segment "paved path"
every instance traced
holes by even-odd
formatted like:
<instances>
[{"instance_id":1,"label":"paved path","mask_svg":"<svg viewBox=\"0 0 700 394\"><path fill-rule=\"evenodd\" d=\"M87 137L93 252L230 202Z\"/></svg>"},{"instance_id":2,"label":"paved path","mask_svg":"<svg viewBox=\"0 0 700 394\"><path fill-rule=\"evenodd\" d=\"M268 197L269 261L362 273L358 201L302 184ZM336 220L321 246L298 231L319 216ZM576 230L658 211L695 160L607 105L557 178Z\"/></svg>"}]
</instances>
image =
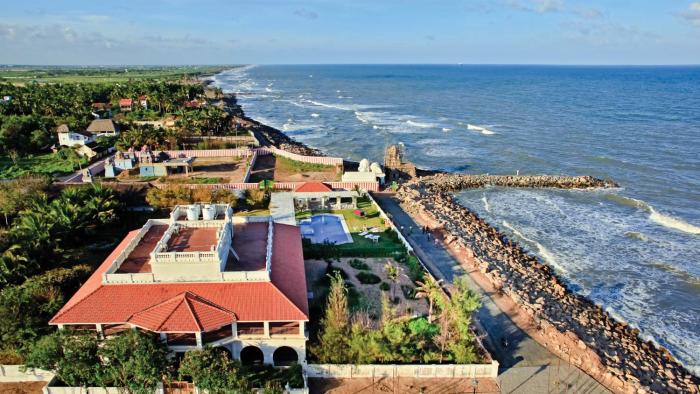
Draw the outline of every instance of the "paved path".
<instances>
[{"instance_id":1,"label":"paved path","mask_svg":"<svg viewBox=\"0 0 700 394\"><path fill-rule=\"evenodd\" d=\"M94 176L104 171L105 161L109 158L113 157L113 155L104 157L98 160L87 167L90 169L92 175ZM59 178L60 182L82 182L82 170L78 170L73 173Z\"/></svg>"},{"instance_id":2,"label":"paved path","mask_svg":"<svg viewBox=\"0 0 700 394\"><path fill-rule=\"evenodd\" d=\"M495 304L490 294L477 285L467 274L465 276L471 288L481 295L483 307L476 313L476 318L488 335L485 345L494 358L500 362L499 382L504 393L557 393L561 392L592 393L608 393L608 390L577 368L570 365L542 346L523 331ZM414 248L415 252L435 277L444 278L446 282L452 282L455 277L466 273L461 266L440 244L436 244L433 238L421 232L420 227L398 204L394 198L385 194L374 194L375 199L390 216ZM503 347L502 340L505 336L508 340L508 347Z\"/></svg>"}]
</instances>

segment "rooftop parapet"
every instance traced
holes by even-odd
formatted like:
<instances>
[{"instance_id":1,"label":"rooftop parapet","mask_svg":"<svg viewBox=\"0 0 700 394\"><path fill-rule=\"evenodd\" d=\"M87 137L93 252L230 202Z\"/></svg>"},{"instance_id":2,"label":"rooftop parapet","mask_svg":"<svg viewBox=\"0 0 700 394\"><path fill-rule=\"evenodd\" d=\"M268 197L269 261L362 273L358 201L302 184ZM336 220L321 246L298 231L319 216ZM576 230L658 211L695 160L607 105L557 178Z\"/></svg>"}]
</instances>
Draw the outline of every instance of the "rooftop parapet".
<instances>
[{"instance_id":1,"label":"rooftop parapet","mask_svg":"<svg viewBox=\"0 0 700 394\"><path fill-rule=\"evenodd\" d=\"M270 217L255 218L256 226L266 225L266 233L261 233L262 228L248 234L247 239L256 239L260 241L253 247L248 247L242 261L233 246L234 228L234 220L230 206L223 204L196 204L175 207L171 213L169 219L152 219L147 222L114 261L103 275L103 283L199 282L204 281L270 281L271 266L273 249L274 225ZM246 242L239 242L237 248L245 249Z\"/></svg>"}]
</instances>

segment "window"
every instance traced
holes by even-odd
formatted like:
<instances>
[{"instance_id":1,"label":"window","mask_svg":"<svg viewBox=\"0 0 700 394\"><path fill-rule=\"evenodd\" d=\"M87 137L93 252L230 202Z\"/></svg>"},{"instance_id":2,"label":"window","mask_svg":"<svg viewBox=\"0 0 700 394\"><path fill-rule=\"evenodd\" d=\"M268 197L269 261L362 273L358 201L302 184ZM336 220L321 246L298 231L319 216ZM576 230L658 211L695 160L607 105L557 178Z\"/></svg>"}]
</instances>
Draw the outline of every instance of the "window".
<instances>
[{"instance_id":1,"label":"window","mask_svg":"<svg viewBox=\"0 0 700 394\"><path fill-rule=\"evenodd\" d=\"M203 343L205 344L218 341L223 339L232 338L232 326L229 324L218 329L203 333L202 336Z\"/></svg>"}]
</instances>

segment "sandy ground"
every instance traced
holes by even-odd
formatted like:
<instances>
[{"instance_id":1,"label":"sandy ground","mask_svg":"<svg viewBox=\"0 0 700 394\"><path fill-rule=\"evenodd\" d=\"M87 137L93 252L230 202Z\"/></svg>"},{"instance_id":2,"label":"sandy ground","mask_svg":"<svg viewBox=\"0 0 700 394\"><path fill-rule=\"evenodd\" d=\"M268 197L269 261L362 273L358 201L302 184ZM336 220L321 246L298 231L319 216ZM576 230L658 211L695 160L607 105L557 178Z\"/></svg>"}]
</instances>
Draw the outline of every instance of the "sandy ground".
<instances>
[{"instance_id":1,"label":"sandy ground","mask_svg":"<svg viewBox=\"0 0 700 394\"><path fill-rule=\"evenodd\" d=\"M0 383L0 393L5 394L37 394L42 393L42 388L49 382L38 381L40 382L34 381L30 382L11 382L13 383L6 382Z\"/></svg>"},{"instance_id":2,"label":"sandy ground","mask_svg":"<svg viewBox=\"0 0 700 394\"><path fill-rule=\"evenodd\" d=\"M315 172L308 172L300 173L293 171L284 170L276 166L276 158L272 155L264 155L257 158L251 173L251 177L258 181L265 179L274 180L280 182L295 182L318 181L330 182L337 180L337 175L334 169L329 171Z\"/></svg>"},{"instance_id":3,"label":"sandy ground","mask_svg":"<svg viewBox=\"0 0 700 394\"><path fill-rule=\"evenodd\" d=\"M342 258L340 262L334 261L333 265L344 270L348 275L348 280L352 283L359 293L363 295L366 302L371 308L371 312L378 316L381 312L381 291L379 287L381 283L373 284L363 284L358 280L356 276L360 271L350 266L348 262L355 258ZM428 311L428 307L427 302L423 299L406 299L400 285L416 287L405 273L404 267L398 263L394 261L394 264L398 266L402 271L395 289L394 295L399 298L399 302L395 306L396 310L399 315L427 315ZM308 286L309 290L313 288L313 284L325 274L327 265L326 261L320 260L306 260L305 263ZM386 277L384 266L389 259L385 258L358 258L369 266L372 273L380 277L382 281L391 285L391 283Z\"/></svg>"},{"instance_id":4,"label":"sandy ground","mask_svg":"<svg viewBox=\"0 0 700 394\"><path fill-rule=\"evenodd\" d=\"M495 379L478 379L476 387L470 379L430 378L378 378L374 379L368 378L358 378L356 379L309 379L310 393L331 393L335 394L368 393L424 393L428 394L471 393L501 393Z\"/></svg>"},{"instance_id":5,"label":"sandy ground","mask_svg":"<svg viewBox=\"0 0 700 394\"><path fill-rule=\"evenodd\" d=\"M193 172L190 173L189 177L222 177L224 183L236 183L243 182L247 167L246 158L228 157L203 157L197 158L193 161ZM179 174L172 177L185 176Z\"/></svg>"}]
</instances>

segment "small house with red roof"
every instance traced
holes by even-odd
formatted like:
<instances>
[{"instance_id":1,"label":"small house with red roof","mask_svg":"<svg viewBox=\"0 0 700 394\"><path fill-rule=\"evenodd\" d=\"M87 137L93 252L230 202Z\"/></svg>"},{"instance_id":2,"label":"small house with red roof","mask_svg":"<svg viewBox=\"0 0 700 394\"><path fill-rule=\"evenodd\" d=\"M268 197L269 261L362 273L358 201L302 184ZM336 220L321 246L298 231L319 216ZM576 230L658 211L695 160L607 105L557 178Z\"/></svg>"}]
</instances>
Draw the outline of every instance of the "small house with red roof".
<instances>
[{"instance_id":1,"label":"small house with red roof","mask_svg":"<svg viewBox=\"0 0 700 394\"><path fill-rule=\"evenodd\" d=\"M357 198L361 196L358 191L341 189L335 190L328 185L322 182L303 182L293 190L294 206L298 209L308 210L311 209L353 209L357 207Z\"/></svg>"},{"instance_id":2,"label":"small house with red roof","mask_svg":"<svg viewBox=\"0 0 700 394\"><path fill-rule=\"evenodd\" d=\"M118 103L121 111L131 111L133 108L133 100L130 98L121 98Z\"/></svg>"},{"instance_id":3,"label":"small house with red roof","mask_svg":"<svg viewBox=\"0 0 700 394\"><path fill-rule=\"evenodd\" d=\"M173 353L207 346L226 348L232 356L246 364L271 364L279 366L305 362L309 310L300 230L296 226L273 222L270 217L233 218L231 206L221 204L196 204L175 207L168 219L150 219L141 229L130 232L86 282L52 319L50 324L66 330L94 330L104 337L131 329L156 332Z\"/></svg>"}]
</instances>

